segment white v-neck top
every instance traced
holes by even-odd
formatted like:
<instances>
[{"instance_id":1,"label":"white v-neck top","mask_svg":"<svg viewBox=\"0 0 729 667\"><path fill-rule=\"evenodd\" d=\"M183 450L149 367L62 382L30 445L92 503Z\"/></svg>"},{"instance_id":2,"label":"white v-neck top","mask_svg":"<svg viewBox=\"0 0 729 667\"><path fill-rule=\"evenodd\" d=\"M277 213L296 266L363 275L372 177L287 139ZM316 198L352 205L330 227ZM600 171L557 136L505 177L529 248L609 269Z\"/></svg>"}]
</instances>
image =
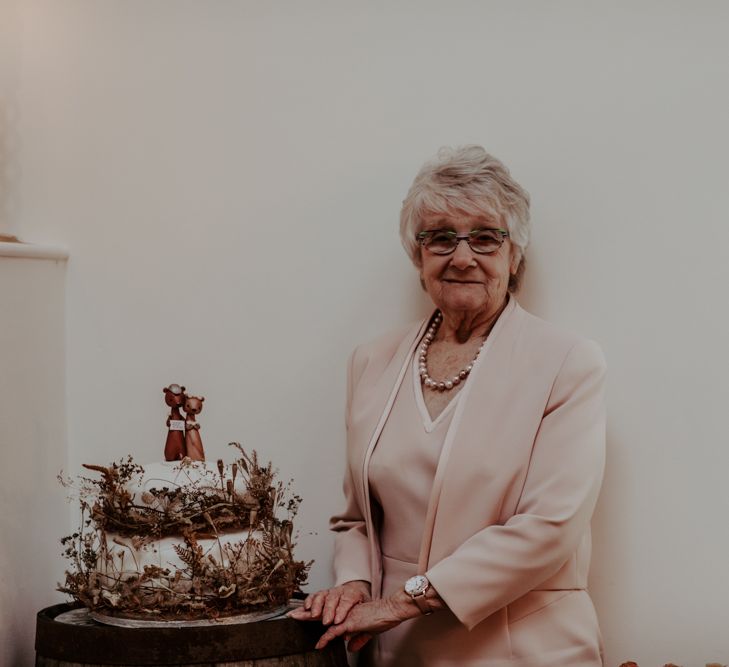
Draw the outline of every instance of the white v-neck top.
<instances>
[{"instance_id":1,"label":"white v-neck top","mask_svg":"<svg viewBox=\"0 0 729 667\"><path fill-rule=\"evenodd\" d=\"M384 556L409 563L417 564L420 549L429 497L444 441L462 390L457 393L435 420L431 419L424 400L417 362L414 357L411 370L411 380L404 379L397 394L389 416L370 459L368 472L371 494L382 509L382 523L380 533L381 550Z\"/></svg>"}]
</instances>

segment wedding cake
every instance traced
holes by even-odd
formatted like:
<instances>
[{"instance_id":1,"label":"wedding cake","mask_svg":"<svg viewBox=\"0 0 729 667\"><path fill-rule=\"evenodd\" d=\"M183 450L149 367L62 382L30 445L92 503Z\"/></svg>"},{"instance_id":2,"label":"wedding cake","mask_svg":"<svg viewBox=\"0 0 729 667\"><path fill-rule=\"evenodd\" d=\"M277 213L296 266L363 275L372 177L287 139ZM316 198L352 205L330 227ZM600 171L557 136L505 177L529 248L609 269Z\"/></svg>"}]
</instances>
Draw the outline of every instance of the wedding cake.
<instances>
[{"instance_id":1,"label":"wedding cake","mask_svg":"<svg viewBox=\"0 0 729 667\"><path fill-rule=\"evenodd\" d=\"M81 511L80 530L62 540L64 555L72 564L60 589L91 610L93 617L103 621L104 617L156 621L183 621L249 614L257 617L281 609L305 581L310 564L294 560L291 524L301 499L290 492L290 485L276 480L276 473L271 464L261 465L255 452L248 453L239 445L235 442L236 458L231 463L182 460L139 465L130 457L107 466L85 465L89 473L67 482L77 493Z\"/></svg>"}]
</instances>

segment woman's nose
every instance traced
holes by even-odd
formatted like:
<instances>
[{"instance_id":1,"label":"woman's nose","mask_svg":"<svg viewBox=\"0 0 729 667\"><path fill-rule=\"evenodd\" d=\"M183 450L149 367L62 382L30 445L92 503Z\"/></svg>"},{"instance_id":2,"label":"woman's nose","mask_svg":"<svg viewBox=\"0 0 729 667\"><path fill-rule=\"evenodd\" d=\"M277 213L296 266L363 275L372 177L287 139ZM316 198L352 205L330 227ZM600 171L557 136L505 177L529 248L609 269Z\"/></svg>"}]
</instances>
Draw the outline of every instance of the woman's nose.
<instances>
[{"instance_id":1,"label":"woman's nose","mask_svg":"<svg viewBox=\"0 0 729 667\"><path fill-rule=\"evenodd\" d=\"M451 258L451 262L456 268L463 269L467 268L475 263L473 253L470 247L466 241L466 239L459 239L456 247Z\"/></svg>"}]
</instances>

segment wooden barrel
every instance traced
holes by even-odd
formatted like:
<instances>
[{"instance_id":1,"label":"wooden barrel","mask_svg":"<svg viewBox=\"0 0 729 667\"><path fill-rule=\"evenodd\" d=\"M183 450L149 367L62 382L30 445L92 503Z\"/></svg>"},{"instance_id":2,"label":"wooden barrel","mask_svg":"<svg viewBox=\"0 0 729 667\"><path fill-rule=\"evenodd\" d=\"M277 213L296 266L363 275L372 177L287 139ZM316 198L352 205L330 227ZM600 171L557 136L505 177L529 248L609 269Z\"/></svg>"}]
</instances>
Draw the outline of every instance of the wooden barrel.
<instances>
[{"instance_id":1,"label":"wooden barrel","mask_svg":"<svg viewBox=\"0 0 729 667\"><path fill-rule=\"evenodd\" d=\"M89 621L82 623L61 622L56 620L59 615L73 609L73 605L59 604L40 611L37 616L36 637L36 667L100 667L110 665L124 665L130 667L148 667L152 665L175 665L179 667L304 667L347 667L345 647L341 640L332 643L323 650L317 651L313 646L324 631L322 624L297 621L283 617L275 619L239 624L197 626L181 628L129 628L105 625Z\"/></svg>"}]
</instances>

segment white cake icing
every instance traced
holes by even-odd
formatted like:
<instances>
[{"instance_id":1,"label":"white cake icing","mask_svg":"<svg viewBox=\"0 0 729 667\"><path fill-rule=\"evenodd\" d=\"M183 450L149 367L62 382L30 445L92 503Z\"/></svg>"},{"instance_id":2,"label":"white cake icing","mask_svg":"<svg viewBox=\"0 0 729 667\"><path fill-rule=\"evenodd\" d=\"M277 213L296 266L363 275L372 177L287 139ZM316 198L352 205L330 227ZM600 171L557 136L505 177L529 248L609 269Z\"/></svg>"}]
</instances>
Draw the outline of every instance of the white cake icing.
<instances>
[{"instance_id":1,"label":"white cake icing","mask_svg":"<svg viewBox=\"0 0 729 667\"><path fill-rule=\"evenodd\" d=\"M184 570L185 566L176 549L186 547L183 535L143 539L125 536L115 532L104 532L105 547L97 560L97 572L104 577L126 579L140 576L148 565L172 571ZM211 493L225 493L217 466L206 462L185 460L184 462L159 462L143 465L144 473L126 483L126 488L132 495L132 501L140 505L156 507L160 504L152 492L194 485L199 489ZM226 544L235 547L245 542L249 556L253 557L255 542L262 538L262 532L249 529L220 533L213 537L205 538L197 537L196 542L203 550L204 557L212 556L219 564L229 565ZM237 477L233 488L237 494L243 496L248 492L244 477ZM159 578L153 577L151 581L161 583Z\"/></svg>"},{"instance_id":2,"label":"white cake icing","mask_svg":"<svg viewBox=\"0 0 729 667\"><path fill-rule=\"evenodd\" d=\"M126 576L143 572L146 565L158 566L163 569L184 569L184 564L175 550L175 546L184 546L184 539L177 537L167 537L152 541L137 548L133 544L134 540L117 534L106 533L106 551L116 559L117 563L123 563L122 567L115 567L115 571L122 573ZM220 562L227 560L225 553L225 545L235 545L240 542L250 539L260 539L261 531L241 531L221 535L216 539L198 539L197 542L203 549L205 556L212 555ZM99 572L107 574L109 569L99 558Z\"/></svg>"}]
</instances>

